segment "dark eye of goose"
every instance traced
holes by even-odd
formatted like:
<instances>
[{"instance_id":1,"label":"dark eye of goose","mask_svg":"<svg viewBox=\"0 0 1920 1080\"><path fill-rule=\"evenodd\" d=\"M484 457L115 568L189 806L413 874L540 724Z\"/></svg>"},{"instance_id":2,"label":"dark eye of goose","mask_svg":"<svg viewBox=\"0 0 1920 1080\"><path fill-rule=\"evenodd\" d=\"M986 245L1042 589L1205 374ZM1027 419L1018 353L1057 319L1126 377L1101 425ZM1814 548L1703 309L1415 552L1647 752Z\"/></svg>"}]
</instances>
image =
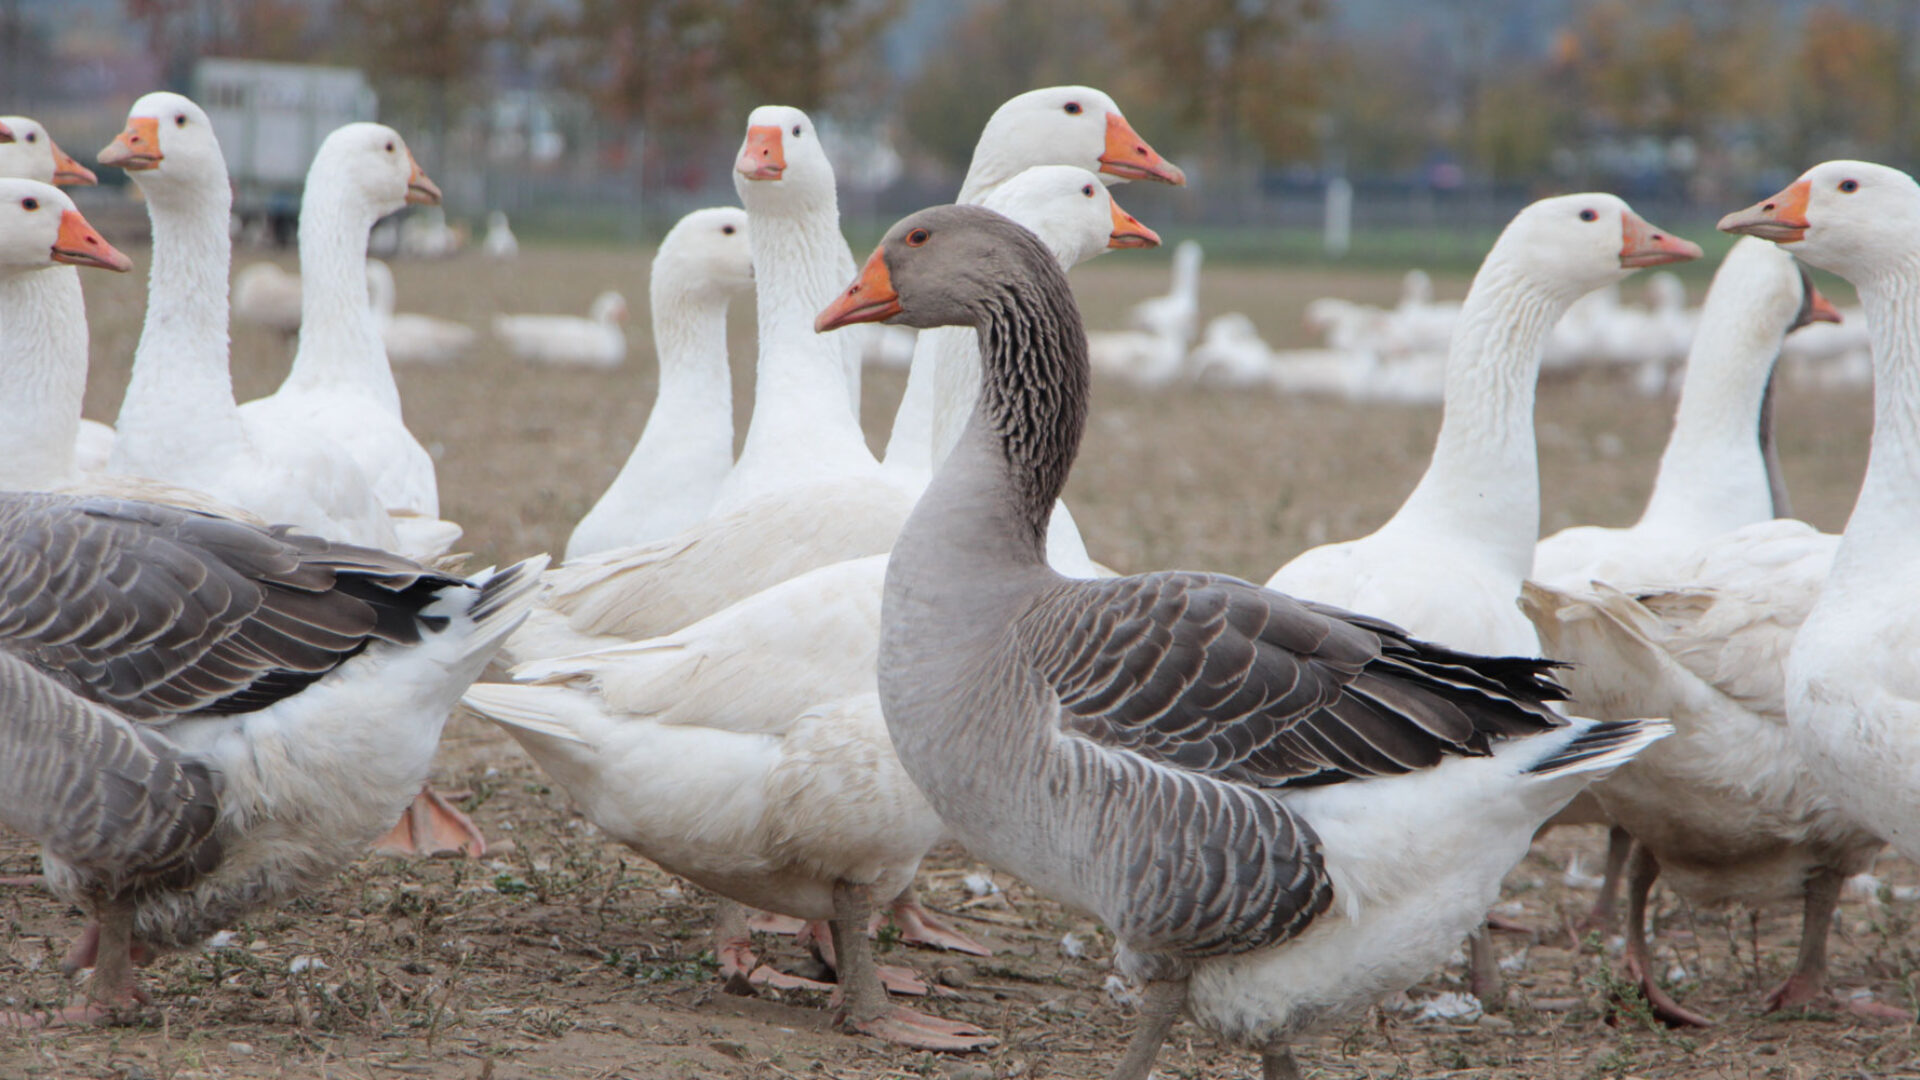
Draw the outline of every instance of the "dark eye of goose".
<instances>
[{"instance_id":1,"label":"dark eye of goose","mask_svg":"<svg viewBox=\"0 0 1920 1080\"><path fill-rule=\"evenodd\" d=\"M385 146L386 152L392 153L395 149L395 145L392 141L388 141Z\"/></svg>"},{"instance_id":2,"label":"dark eye of goose","mask_svg":"<svg viewBox=\"0 0 1920 1080\"><path fill-rule=\"evenodd\" d=\"M28 211L36 211L39 207L39 203L37 199L29 196L21 201L21 206Z\"/></svg>"},{"instance_id":3,"label":"dark eye of goose","mask_svg":"<svg viewBox=\"0 0 1920 1080\"><path fill-rule=\"evenodd\" d=\"M1083 186L1081 190L1084 196L1091 198L1094 194L1094 190L1093 185L1089 184Z\"/></svg>"},{"instance_id":4,"label":"dark eye of goose","mask_svg":"<svg viewBox=\"0 0 1920 1080\"><path fill-rule=\"evenodd\" d=\"M183 114L177 114L175 120L177 127L185 127L187 123L187 117Z\"/></svg>"},{"instance_id":5,"label":"dark eye of goose","mask_svg":"<svg viewBox=\"0 0 1920 1080\"><path fill-rule=\"evenodd\" d=\"M723 234L728 235L732 235L736 233L736 228L733 224L723 225L722 230Z\"/></svg>"},{"instance_id":6,"label":"dark eye of goose","mask_svg":"<svg viewBox=\"0 0 1920 1080\"><path fill-rule=\"evenodd\" d=\"M1064 107L1064 111L1069 115L1078 115L1082 113L1082 106L1077 102L1069 102Z\"/></svg>"},{"instance_id":7,"label":"dark eye of goose","mask_svg":"<svg viewBox=\"0 0 1920 1080\"><path fill-rule=\"evenodd\" d=\"M1840 191L1844 193L1852 193L1858 190L1859 186L1858 182L1853 179L1845 179L1838 186Z\"/></svg>"},{"instance_id":8,"label":"dark eye of goose","mask_svg":"<svg viewBox=\"0 0 1920 1080\"><path fill-rule=\"evenodd\" d=\"M791 130L792 136L799 137L802 133L801 126L796 123Z\"/></svg>"},{"instance_id":9,"label":"dark eye of goose","mask_svg":"<svg viewBox=\"0 0 1920 1080\"><path fill-rule=\"evenodd\" d=\"M25 140L30 143L37 142L37 133L28 133Z\"/></svg>"},{"instance_id":10,"label":"dark eye of goose","mask_svg":"<svg viewBox=\"0 0 1920 1080\"><path fill-rule=\"evenodd\" d=\"M916 228L908 233L904 239L907 246L916 247L924 245L930 238L930 232L923 228Z\"/></svg>"},{"instance_id":11,"label":"dark eye of goose","mask_svg":"<svg viewBox=\"0 0 1920 1080\"><path fill-rule=\"evenodd\" d=\"M1585 222L1592 222L1596 220L1598 215L1594 210L1590 209L1583 209L1580 213L1580 219Z\"/></svg>"}]
</instances>

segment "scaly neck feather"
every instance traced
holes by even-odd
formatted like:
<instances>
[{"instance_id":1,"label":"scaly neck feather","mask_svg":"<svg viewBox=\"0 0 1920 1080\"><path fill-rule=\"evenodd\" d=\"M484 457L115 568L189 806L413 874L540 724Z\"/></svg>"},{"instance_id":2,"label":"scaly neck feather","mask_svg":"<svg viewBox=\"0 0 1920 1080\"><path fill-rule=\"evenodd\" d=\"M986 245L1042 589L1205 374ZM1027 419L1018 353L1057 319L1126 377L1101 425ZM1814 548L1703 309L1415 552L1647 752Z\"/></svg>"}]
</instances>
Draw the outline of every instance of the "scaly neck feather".
<instances>
[{"instance_id":1,"label":"scaly neck feather","mask_svg":"<svg viewBox=\"0 0 1920 1080\"><path fill-rule=\"evenodd\" d=\"M61 266L0 275L0 312L4 312L4 325L0 325L0 490L40 490L75 478L74 450L86 380L88 336L81 288L76 267Z\"/></svg>"}]
</instances>

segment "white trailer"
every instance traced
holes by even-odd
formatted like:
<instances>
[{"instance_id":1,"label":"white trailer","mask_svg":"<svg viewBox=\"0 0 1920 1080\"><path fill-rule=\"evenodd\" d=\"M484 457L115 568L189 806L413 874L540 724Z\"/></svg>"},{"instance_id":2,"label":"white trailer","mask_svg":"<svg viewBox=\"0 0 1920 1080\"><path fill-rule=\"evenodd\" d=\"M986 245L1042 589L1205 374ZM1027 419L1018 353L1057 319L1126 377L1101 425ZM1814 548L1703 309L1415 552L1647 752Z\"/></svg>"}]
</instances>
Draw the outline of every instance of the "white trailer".
<instances>
[{"instance_id":1,"label":"white trailer","mask_svg":"<svg viewBox=\"0 0 1920 1080\"><path fill-rule=\"evenodd\" d=\"M235 188L234 210L245 226L264 225L276 241L286 243L293 239L304 178L321 141L336 128L350 122L376 119L378 99L361 71L349 68L217 58L200 59L194 68L192 96L209 115L227 163Z\"/></svg>"}]
</instances>

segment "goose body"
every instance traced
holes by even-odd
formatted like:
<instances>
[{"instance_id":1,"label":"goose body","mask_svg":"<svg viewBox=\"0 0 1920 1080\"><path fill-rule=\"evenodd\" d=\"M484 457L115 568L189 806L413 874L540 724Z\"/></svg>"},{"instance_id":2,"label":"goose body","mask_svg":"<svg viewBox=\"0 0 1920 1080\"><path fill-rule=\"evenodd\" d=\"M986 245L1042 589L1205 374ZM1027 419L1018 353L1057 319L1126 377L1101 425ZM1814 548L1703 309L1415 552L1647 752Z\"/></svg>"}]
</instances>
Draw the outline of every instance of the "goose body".
<instances>
[{"instance_id":1,"label":"goose body","mask_svg":"<svg viewBox=\"0 0 1920 1080\"><path fill-rule=\"evenodd\" d=\"M1046 566L1043 535L1084 426L1088 377L1084 332L1062 272L1033 238L985 209L940 206L898 223L821 325L893 317L916 328L969 323L982 332L983 387L972 419L904 530L888 566L879 667L880 697L901 762L963 845L1065 903L1093 912L1117 934L1121 971L1148 984L1140 1029L1114 1077L1145 1078L1173 1015L1186 1006L1206 1025L1261 1049L1271 1078L1293 1067L1284 1042L1303 1027L1355 1008L1385 981L1427 968L1471 927L1536 825L1589 780L1658 736L1660 725L1565 723L1544 705L1555 694L1539 661L1480 659L1412 641L1387 623L1292 599L1218 574L1166 573L1088 581L1067 580ZM1471 819L1475 852L1427 859L1427 843L1464 832ZM1281 966L1318 932L1313 976ZM1287 791L1308 778L1334 783Z\"/></svg>"},{"instance_id":2,"label":"goose body","mask_svg":"<svg viewBox=\"0 0 1920 1080\"><path fill-rule=\"evenodd\" d=\"M459 359L471 350L477 338L477 332L463 323L421 314L395 312L396 296L395 282L390 266L379 260L369 260L367 269L370 299L389 361L400 363L444 364Z\"/></svg>"},{"instance_id":3,"label":"goose body","mask_svg":"<svg viewBox=\"0 0 1920 1080\"><path fill-rule=\"evenodd\" d=\"M423 783L449 709L490 658L530 601L541 559L469 582L432 573L402 558L287 532L144 503L17 493L0 498L0 604L9 614L0 649L48 674L58 684L142 725L138 736L155 754L200 762L219 777L217 840L222 859L190 881L143 891L122 911L118 940L151 949L191 947L235 918L298 894L357 857L396 820ZM63 863L55 850L46 870L54 891L77 898L89 888L87 868ZM96 797L82 786L67 790L62 816ZM70 759L62 767L91 774L94 762ZM109 753L104 741L74 753Z\"/></svg>"},{"instance_id":4,"label":"goose body","mask_svg":"<svg viewBox=\"0 0 1920 1080\"><path fill-rule=\"evenodd\" d=\"M627 342L622 327L628 316L626 301L617 292L607 291L596 297L586 317L524 314L493 316L493 332L515 357L525 361L556 366L576 366L603 369L615 368L624 363Z\"/></svg>"},{"instance_id":5,"label":"goose body","mask_svg":"<svg viewBox=\"0 0 1920 1080\"><path fill-rule=\"evenodd\" d=\"M297 334L300 327L302 298L300 277L271 262L255 262L241 268L233 277L231 307L233 320L261 327L291 337Z\"/></svg>"},{"instance_id":6,"label":"goose body","mask_svg":"<svg viewBox=\"0 0 1920 1080\"><path fill-rule=\"evenodd\" d=\"M734 462L731 377L726 346L726 315L732 300L752 290L753 274L745 212L734 207L698 210L682 218L665 237L652 265L650 288L655 348L660 370L657 394L641 437L609 488L576 526L566 549L569 560L605 551L665 539L694 526L709 514L720 486Z\"/></svg>"},{"instance_id":7,"label":"goose body","mask_svg":"<svg viewBox=\"0 0 1920 1080\"><path fill-rule=\"evenodd\" d=\"M245 403L240 410L248 422L266 429L319 430L339 442L371 483L376 500L388 511L399 513L404 550L435 555L447 549L423 550L458 538L451 524L439 522L439 503L433 459L404 424L400 399L374 313L368 303L366 251L368 231L375 220L410 203L438 203L439 191L413 160L398 132L382 125L356 122L335 130L322 144L307 175L300 224L302 331L290 372L276 394Z\"/></svg>"},{"instance_id":8,"label":"goose body","mask_svg":"<svg viewBox=\"0 0 1920 1080\"><path fill-rule=\"evenodd\" d=\"M1920 261L1911 236L1920 223L1920 186L1899 170L1859 161L1832 161L1816 166L1774 198L1721 220L1720 228L1779 242L1800 260L1846 277L1859 291L1873 339L1875 418L1867 473L1825 583L1793 642L1786 669L1787 727L1814 780L1840 809L1912 859L1920 852L1920 691L1916 691L1915 658L1920 635L1914 600L1920 597L1920 498L1920 395L1913 390L1920 367L1920 307L1912 299Z\"/></svg>"}]
</instances>

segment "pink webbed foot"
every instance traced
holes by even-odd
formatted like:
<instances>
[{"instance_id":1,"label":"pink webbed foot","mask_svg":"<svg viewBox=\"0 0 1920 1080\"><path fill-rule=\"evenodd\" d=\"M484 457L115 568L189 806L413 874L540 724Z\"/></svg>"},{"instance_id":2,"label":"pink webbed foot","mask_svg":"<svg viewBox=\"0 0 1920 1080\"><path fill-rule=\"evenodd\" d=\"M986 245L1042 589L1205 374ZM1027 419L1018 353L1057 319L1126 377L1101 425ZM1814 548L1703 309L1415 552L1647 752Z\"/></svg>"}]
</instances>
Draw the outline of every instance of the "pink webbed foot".
<instances>
[{"instance_id":1,"label":"pink webbed foot","mask_svg":"<svg viewBox=\"0 0 1920 1080\"><path fill-rule=\"evenodd\" d=\"M1790 976L1763 999L1765 1012L1792 1011L1807 1008L1841 1008L1860 1018L1881 1022L1912 1022L1915 1018L1912 1012L1867 998L1841 998L1828 992L1823 981L1796 974Z\"/></svg>"},{"instance_id":2,"label":"pink webbed foot","mask_svg":"<svg viewBox=\"0 0 1920 1080\"><path fill-rule=\"evenodd\" d=\"M1629 978L1635 980L1643 995L1653 1016L1668 1027L1698 1027L1705 1028L1715 1026L1715 1021L1704 1015L1681 1006L1665 991L1653 977L1630 957L1627 965Z\"/></svg>"},{"instance_id":3,"label":"pink webbed foot","mask_svg":"<svg viewBox=\"0 0 1920 1080\"><path fill-rule=\"evenodd\" d=\"M374 850L405 855L460 855L476 857L489 851L487 841L470 818L451 804L446 798L426 785L391 830L374 844Z\"/></svg>"},{"instance_id":4,"label":"pink webbed foot","mask_svg":"<svg viewBox=\"0 0 1920 1080\"><path fill-rule=\"evenodd\" d=\"M789 936L798 935L811 924L801 919L764 911L755 911L747 920L748 928L755 932Z\"/></svg>"},{"instance_id":5,"label":"pink webbed foot","mask_svg":"<svg viewBox=\"0 0 1920 1080\"><path fill-rule=\"evenodd\" d=\"M939 918L915 900L902 900L891 907L891 916L904 942L981 956L991 956L992 951Z\"/></svg>"},{"instance_id":6,"label":"pink webbed foot","mask_svg":"<svg viewBox=\"0 0 1920 1080\"><path fill-rule=\"evenodd\" d=\"M917 1049L948 1052L965 1052L985 1050L998 1044L998 1040L973 1024L947 1020L900 1006L890 1006L878 1016L866 1021L859 1021L844 1016L840 1022L847 1029L889 1042Z\"/></svg>"}]
</instances>

